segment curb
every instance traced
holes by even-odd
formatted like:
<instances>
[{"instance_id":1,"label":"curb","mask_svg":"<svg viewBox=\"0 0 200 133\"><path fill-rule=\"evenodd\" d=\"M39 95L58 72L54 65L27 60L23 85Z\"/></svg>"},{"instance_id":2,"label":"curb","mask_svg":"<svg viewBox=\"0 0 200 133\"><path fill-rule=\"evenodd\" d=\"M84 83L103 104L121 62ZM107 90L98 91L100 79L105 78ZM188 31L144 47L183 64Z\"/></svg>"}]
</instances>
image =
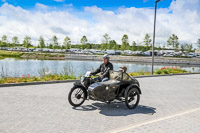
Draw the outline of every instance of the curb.
<instances>
[{"instance_id":1,"label":"curb","mask_svg":"<svg viewBox=\"0 0 200 133\"><path fill-rule=\"evenodd\" d=\"M18 83L4 84L0 84L0 87L4 87L17 86L33 85L37 85L48 84L63 83L74 82L79 80L61 80L59 81L48 81L38 82L24 83Z\"/></svg>"},{"instance_id":2,"label":"curb","mask_svg":"<svg viewBox=\"0 0 200 133\"><path fill-rule=\"evenodd\" d=\"M5 84L0 84L0 87L5 87L18 86L33 85L37 85L48 84L63 83L67 83L79 81L80 80L61 80L59 81L53 81L39 82L24 83L19 83ZM170 76L185 75L187 75L200 74L200 73L183 73L181 74L173 74L159 75L154 75L140 76L134 76L134 78L142 78L151 77L155 77Z\"/></svg>"},{"instance_id":3,"label":"curb","mask_svg":"<svg viewBox=\"0 0 200 133\"><path fill-rule=\"evenodd\" d=\"M133 76L131 77L137 78L141 78L152 77L156 77L169 76L174 76L183 75L187 75L200 74L200 73L182 73L180 74L171 74L157 75L153 75L139 76Z\"/></svg>"}]
</instances>

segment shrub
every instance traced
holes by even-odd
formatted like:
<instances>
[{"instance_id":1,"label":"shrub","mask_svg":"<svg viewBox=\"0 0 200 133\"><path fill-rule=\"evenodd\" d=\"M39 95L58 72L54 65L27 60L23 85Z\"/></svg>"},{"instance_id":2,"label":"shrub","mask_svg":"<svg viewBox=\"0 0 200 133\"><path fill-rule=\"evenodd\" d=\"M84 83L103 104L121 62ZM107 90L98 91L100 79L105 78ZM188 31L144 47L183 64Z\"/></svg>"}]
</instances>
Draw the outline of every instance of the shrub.
<instances>
[{"instance_id":1,"label":"shrub","mask_svg":"<svg viewBox=\"0 0 200 133\"><path fill-rule=\"evenodd\" d=\"M136 72L127 73L131 76L138 76L147 75L151 75L151 73L150 72L146 72L141 70L142 71Z\"/></svg>"},{"instance_id":2,"label":"shrub","mask_svg":"<svg viewBox=\"0 0 200 133\"><path fill-rule=\"evenodd\" d=\"M63 75L55 74L43 75L40 77L34 77L36 76L30 77L29 73L27 76L21 75L23 76L17 77L10 77L0 78L0 84L13 83L28 82L44 81L48 81L63 80L75 79L77 78L73 75Z\"/></svg>"},{"instance_id":3,"label":"shrub","mask_svg":"<svg viewBox=\"0 0 200 133\"><path fill-rule=\"evenodd\" d=\"M172 74L183 73L187 73L187 71L179 68L169 67L164 67L155 71L155 74Z\"/></svg>"}]
</instances>

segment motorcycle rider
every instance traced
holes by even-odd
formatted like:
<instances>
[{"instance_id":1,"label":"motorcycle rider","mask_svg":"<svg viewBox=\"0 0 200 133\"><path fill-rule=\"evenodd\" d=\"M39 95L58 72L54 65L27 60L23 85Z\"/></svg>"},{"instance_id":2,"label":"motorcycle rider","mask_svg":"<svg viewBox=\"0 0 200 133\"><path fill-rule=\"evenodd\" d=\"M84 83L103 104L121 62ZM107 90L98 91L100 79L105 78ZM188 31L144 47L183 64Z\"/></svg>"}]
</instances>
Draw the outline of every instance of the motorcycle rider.
<instances>
[{"instance_id":1,"label":"motorcycle rider","mask_svg":"<svg viewBox=\"0 0 200 133\"><path fill-rule=\"evenodd\" d=\"M100 68L97 68L93 73L92 71L91 75L96 75L94 74L100 73L100 76L96 78L94 78L95 81L102 82L108 81L110 77L109 76L109 70L113 70L113 65L110 61L109 63L109 58L110 58L108 54L105 54L103 57L104 64L103 62L99 67Z\"/></svg>"}]
</instances>

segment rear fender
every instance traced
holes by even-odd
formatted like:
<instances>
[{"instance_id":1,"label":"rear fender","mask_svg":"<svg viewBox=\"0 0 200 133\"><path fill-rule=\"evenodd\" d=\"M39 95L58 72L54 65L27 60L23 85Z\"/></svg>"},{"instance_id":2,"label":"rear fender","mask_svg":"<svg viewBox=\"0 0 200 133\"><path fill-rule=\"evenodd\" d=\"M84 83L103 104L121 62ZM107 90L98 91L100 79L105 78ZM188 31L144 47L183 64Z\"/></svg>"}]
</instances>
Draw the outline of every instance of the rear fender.
<instances>
[{"instance_id":1,"label":"rear fender","mask_svg":"<svg viewBox=\"0 0 200 133\"><path fill-rule=\"evenodd\" d=\"M131 88L135 88L138 89L139 93L142 94L142 93L139 86L137 84L133 84L129 86L128 86L125 91L125 96L126 96Z\"/></svg>"}]
</instances>

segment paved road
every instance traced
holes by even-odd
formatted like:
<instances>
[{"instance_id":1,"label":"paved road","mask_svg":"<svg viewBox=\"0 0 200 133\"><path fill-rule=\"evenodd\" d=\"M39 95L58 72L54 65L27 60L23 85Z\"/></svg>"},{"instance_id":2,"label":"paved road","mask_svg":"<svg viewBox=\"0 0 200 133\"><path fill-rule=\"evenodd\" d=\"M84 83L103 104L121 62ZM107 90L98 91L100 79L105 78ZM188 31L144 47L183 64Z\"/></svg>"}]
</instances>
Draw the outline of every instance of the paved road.
<instances>
[{"instance_id":1,"label":"paved road","mask_svg":"<svg viewBox=\"0 0 200 133\"><path fill-rule=\"evenodd\" d=\"M196 75L168 76L160 77L138 78L141 85L142 92L140 104L135 110L131 110L127 109L124 103L113 103L109 105L101 102L91 101L87 101L80 107L76 108L72 108L67 101L67 97L69 90L72 86L72 83L65 83L55 84L11 87L0 87L0 133L100 133L105 132L109 133L112 132L129 133L134 132L141 133L145 132L160 133L199 133L200 129L200 74Z\"/></svg>"}]
</instances>

